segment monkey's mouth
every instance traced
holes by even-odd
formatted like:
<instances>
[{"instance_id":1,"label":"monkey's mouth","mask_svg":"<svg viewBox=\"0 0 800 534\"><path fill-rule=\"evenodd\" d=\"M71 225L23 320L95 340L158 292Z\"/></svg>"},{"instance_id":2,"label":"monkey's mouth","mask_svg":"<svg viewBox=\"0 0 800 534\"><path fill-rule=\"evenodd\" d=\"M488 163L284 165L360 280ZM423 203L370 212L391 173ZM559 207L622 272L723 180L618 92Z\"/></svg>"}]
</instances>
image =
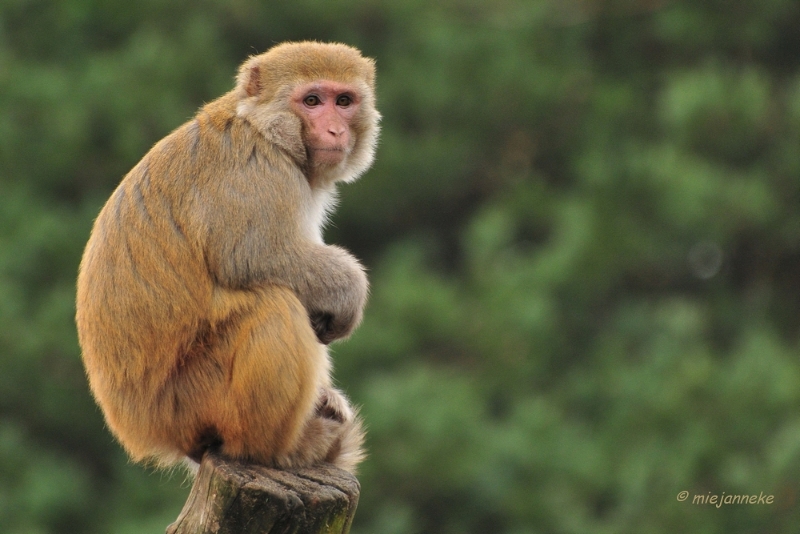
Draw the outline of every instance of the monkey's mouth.
<instances>
[{"instance_id":1,"label":"monkey's mouth","mask_svg":"<svg viewBox=\"0 0 800 534\"><path fill-rule=\"evenodd\" d=\"M344 147L320 147L320 148L311 148L311 159L315 165L324 165L322 166L336 165L340 164L347 156L348 152Z\"/></svg>"}]
</instances>

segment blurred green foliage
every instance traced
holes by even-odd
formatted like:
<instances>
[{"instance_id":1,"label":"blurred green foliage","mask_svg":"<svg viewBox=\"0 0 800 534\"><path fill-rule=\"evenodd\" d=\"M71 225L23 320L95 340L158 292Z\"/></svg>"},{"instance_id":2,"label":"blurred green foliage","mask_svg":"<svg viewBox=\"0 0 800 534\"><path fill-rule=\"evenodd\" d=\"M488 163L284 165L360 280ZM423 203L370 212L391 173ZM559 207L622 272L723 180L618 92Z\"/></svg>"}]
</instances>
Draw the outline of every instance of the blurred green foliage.
<instances>
[{"instance_id":1,"label":"blurred green foliage","mask_svg":"<svg viewBox=\"0 0 800 534\"><path fill-rule=\"evenodd\" d=\"M384 131L376 165L359 183L347 187L327 238L353 250L370 267L373 293L364 324L351 340L334 346L338 381L360 405L368 423L370 458L362 467L362 497L353 533L736 533L793 531L800 520L800 92L800 4L793 0L499 0L398 0L258 2L251 0L0 0L0 528L5 534L161 532L177 515L189 489L184 479L130 465L103 425L84 380L72 318L75 273L92 220L117 183L151 145L231 86L236 66L247 56L289 39L341 40L377 58ZM695 494L774 494L773 505L699 505L675 499L682 490Z\"/></svg>"}]
</instances>

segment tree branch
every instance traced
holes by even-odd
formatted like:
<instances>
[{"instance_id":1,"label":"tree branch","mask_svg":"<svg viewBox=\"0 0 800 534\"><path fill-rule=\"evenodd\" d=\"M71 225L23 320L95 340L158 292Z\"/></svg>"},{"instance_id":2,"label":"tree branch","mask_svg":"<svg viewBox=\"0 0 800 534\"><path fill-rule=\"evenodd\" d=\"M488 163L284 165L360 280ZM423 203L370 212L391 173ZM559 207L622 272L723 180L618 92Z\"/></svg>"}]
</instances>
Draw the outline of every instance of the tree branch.
<instances>
[{"instance_id":1,"label":"tree branch","mask_svg":"<svg viewBox=\"0 0 800 534\"><path fill-rule=\"evenodd\" d=\"M213 454L206 454L201 464L198 474L185 505L177 520L167 528L167 534L264 534L294 532L313 534L348 534L358 502L360 485L354 476L329 464L287 471L227 460Z\"/></svg>"}]
</instances>

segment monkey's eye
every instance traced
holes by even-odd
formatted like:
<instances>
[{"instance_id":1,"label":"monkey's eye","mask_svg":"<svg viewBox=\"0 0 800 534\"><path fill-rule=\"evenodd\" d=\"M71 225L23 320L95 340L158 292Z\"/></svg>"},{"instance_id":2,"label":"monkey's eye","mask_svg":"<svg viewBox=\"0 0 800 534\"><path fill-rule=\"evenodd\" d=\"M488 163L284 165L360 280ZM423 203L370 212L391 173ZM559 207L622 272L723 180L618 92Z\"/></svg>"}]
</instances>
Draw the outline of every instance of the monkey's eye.
<instances>
[{"instance_id":1,"label":"monkey's eye","mask_svg":"<svg viewBox=\"0 0 800 534\"><path fill-rule=\"evenodd\" d=\"M308 95L303 101L303 103L307 106L312 107L317 106L321 104L321 101L317 95Z\"/></svg>"},{"instance_id":2,"label":"monkey's eye","mask_svg":"<svg viewBox=\"0 0 800 534\"><path fill-rule=\"evenodd\" d=\"M342 107L346 107L352 104L353 101L351 97L347 95L339 95L336 101L336 105Z\"/></svg>"}]
</instances>

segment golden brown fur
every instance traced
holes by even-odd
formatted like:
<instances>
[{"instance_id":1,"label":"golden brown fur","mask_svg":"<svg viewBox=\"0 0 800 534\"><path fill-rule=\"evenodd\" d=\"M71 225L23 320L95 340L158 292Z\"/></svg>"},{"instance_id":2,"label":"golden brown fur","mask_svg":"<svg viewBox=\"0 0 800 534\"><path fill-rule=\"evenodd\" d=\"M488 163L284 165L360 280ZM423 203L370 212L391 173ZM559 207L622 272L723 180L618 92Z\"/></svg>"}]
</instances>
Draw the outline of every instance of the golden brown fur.
<instances>
[{"instance_id":1,"label":"golden brown fur","mask_svg":"<svg viewBox=\"0 0 800 534\"><path fill-rule=\"evenodd\" d=\"M354 180L371 165L380 117L374 107L374 64L345 45L290 42L244 62L234 90L203 107L195 117L155 145L122 181L99 215L86 248L79 272L76 321L90 385L110 428L134 460L152 460L167 466L188 456L198 461L207 447L218 447L227 456L285 467L329 461L352 471L361 458L362 425L343 395L331 386L329 357L324 343L347 336L360 321L367 294L367 279L360 264L345 250L322 243L321 227L335 200L335 182ZM361 105L349 125L355 142L339 164L315 167L306 139L309 120L292 111L288 98L294 87L319 80L342 82L360 93Z\"/></svg>"}]
</instances>

